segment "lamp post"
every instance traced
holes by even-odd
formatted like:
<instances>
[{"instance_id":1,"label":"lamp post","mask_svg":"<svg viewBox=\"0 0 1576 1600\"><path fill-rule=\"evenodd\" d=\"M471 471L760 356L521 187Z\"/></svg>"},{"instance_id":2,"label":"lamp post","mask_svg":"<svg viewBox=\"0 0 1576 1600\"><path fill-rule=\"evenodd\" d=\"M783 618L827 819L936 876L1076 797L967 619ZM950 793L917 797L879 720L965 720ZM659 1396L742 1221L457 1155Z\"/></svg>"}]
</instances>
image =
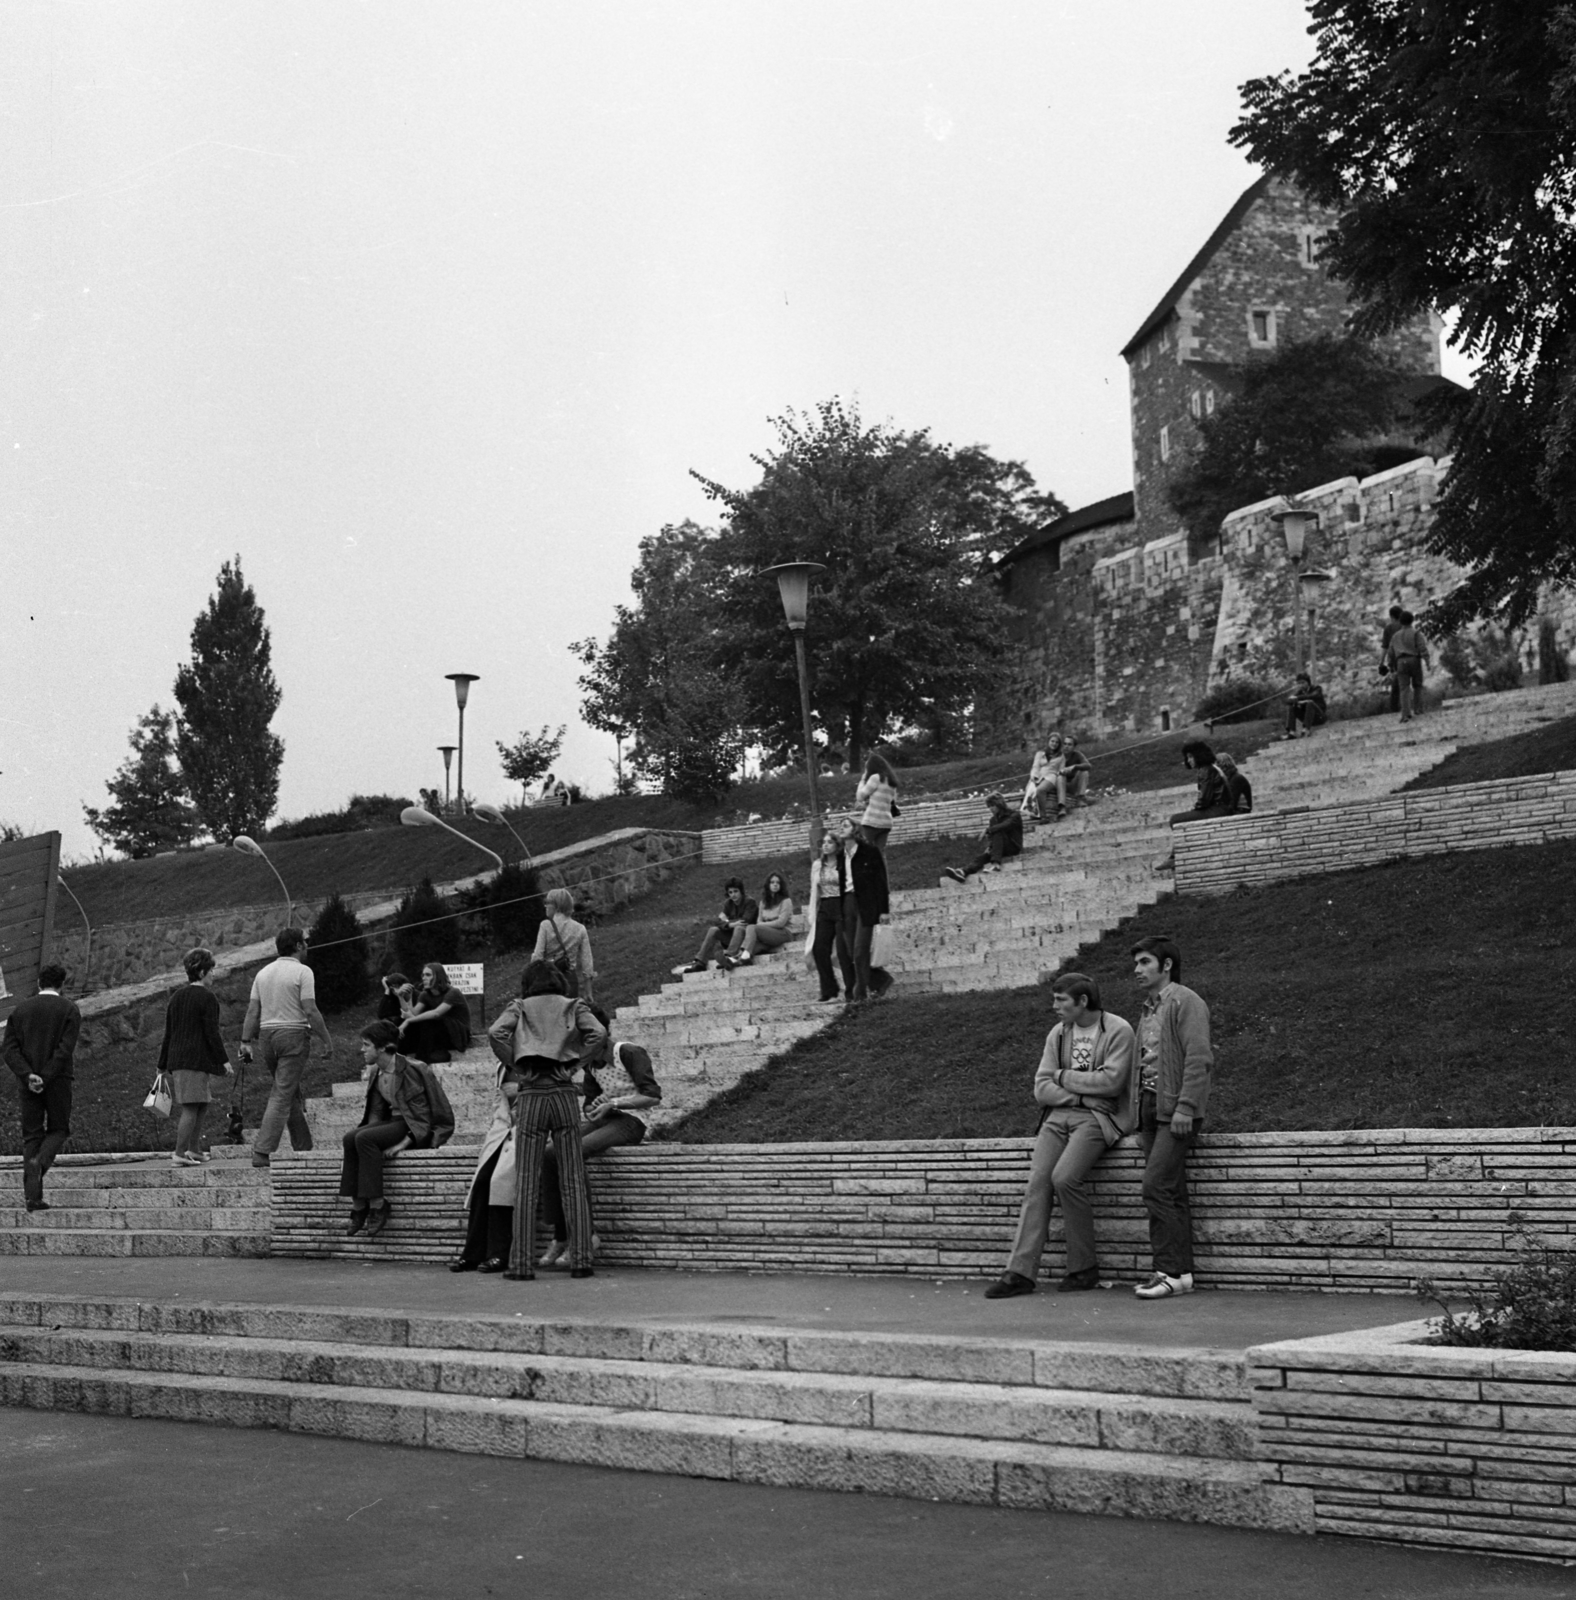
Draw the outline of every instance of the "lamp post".
<instances>
[{"instance_id":1,"label":"lamp post","mask_svg":"<svg viewBox=\"0 0 1576 1600\"><path fill-rule=\"evenodd\" d=\"M236 835L231 842L231 846L241 852L262 860L269 866L279 884L287 902L287 922L293 922L295 918L294 906L289 891L277 869L255 840L246 835Z\"/></svg>"},{"instance_id":2,"label":"lamp post","mask_svg":"<svg viewBox=\"0 0 1576 1600\"><path fill-rule=\"evenodd\" d=\"M1324 586L1334 580L1334 573L1320 570L1309 570L1300 575L1302 609L1306 612L1308 631L1308 651L1307 670L1311 681L1317 681L1316 662L1316 633L1317 597Z\"/></svg>"},{"instance_id":3,"label":"lamp post","mask_svg":"<svg viewBox=\"0 0 1576 1600\"><path fill-rule=\"evenodd\" d=\"M451 762L457 746L439 745L438 749L443 758L445 776L444 807L445 814L450 810L450 774Z\"/></svg>"},{"instance_id":4,"label":"lamp post","mask_svg":"<svg viewBox=\"0 0 1576 1600\"><path fill-rule=\"evenodd\" d=\"M1301 601L1301 568L1306 552L1306 543L1309 532L1318 526L1319 519L1316 513L1288 500L1281 509L1271 513L1271 520L1280 524L1293 567L1294 672L1301 669L1303 659Z\"/></svg>"},{"instance_id":5,"label":"lamp post","mask_svg":"<svg viewBox=\"0 0 1576 1600\"><path fill-rule=\"evenodd\" d=\"M825 570L825 564L813 562L789 562L764 569L762 575L771 574L777 577L786 620L794 639L804 738L811 818L810 843L812 854L818 849L822 827L812 726L804 636L807 617L810 578L812 573Z\"/></svg>"},{"instance_id":6,"label":"lamp post","mask_svg":"<svg viewBox=\"0 0 1576 1600\"><path fill-rule=\"evenodd\" d=\"M92 940L93 932L91 923L82 904L62 875L57 872L56 881L72 900L83 920L86 930L83 966L79 987L85 987L90 972Z\"/></svg>"},{"instance_id":7,"label":"lamp post","mask_svg":"<svg viewBox=\"0 0 1576 1600\"><path fill-rule=\"evenodd\" d=\"M458 747L457 804L460 815L465 813L465 794L463 784L464 735L464 717L471 683L478 681L478 675L463 673L454 673L445 675L454 685L458 714Z\"/></svg>"},{"instance_id":8,"label":"lamp post","mask_svg":"<svg viewBox=\"0 0 1576 1600\"><path fill-rule=\"evenodd\" d=\"M423 807L410 805L401 811L400 820L403 825L417 827L440 827L491 857L501 872L504 866L503 858L496 852L465 834Z\"/></svg>"},{"instance_id":9,"label":"lamp post","mask_svg":"<svg viewBox=\"0 0 1576 1600\"><path fill-rule=\"evenodd\" d=\"M478 803L473 808L473 815L487 822L506 827L519 845L523 853L522 865L529 866L532 860L531 851L509 821L501 809L489 803Z\"/></svg>"}]
</instances>

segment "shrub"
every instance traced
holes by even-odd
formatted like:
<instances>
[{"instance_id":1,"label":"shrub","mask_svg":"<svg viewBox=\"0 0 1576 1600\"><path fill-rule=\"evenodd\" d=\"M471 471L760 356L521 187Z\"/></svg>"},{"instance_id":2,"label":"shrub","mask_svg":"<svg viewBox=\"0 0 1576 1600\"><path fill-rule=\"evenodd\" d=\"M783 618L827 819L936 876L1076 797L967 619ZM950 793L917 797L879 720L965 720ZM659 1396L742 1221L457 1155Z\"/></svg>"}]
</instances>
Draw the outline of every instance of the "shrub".
<instances>
[{"instance_id":1,"label":"shrub","mask_svg":"<svg viewBox=\"0 0 1576 1600\"><path fill-rule=\"evenodd\" d=\"M1261 719L1269 713L1264 703L1283 692L1276 684L1256 679L1236 678L1227 680L1208 693L1194 711L1195 720L1228 723Z\"/></svg>"},{"instance_id":2,"label":"shrub","mask_svg":"<svg viewBox=\"0 0 1576 1600\"><path fill-rule=\"evenodd\" d=\"M366 830L397 825L401 811L412 803L408 798L385 795L353 795L343 808L337 811L317 814L279 824L269 830L268 837L275 840L298 839Z\"/></svg>"},{"instance_id":3,"label":"shrub","mask_svg":"<svg viewBox=\"0 0 1576 1600\"><path fill-rule=\"evenodd\" d=\"M461 899L467 910L475 913L487 941L495 951L516 950L532 948L545 913L540 886L534 870L511 862L486 883L479 883L462 894Z\"/></svg>"},{"instance_id":4,"label":"shrub","mask_svg":"<svg viewBox=\"0 0 1576 1600\"><path fill-rule=\"evenodd\" d=\"M460 948L459 927L452 909L438 893L429 876L399 902L394 919L394 949L398 968L414 979L423 965L434 961L445 963L457 960Z\"/></svg>"},{"instance_id":5,"label":"shrub","mask_svg":"<svg viewBox=\"0 0 1576 1600\"><path fill-rule=\"evenodd\" d=\"M310 930L306 962L313 972L319 1004L326 1009L342 1009L356 1004L365 998L369 988L368 943L354 911L335 892L325 904Z\"/></svg>"},{"instance_id":6,"label":"shrub","mask_svg":"<svg viewBox=\"0 0 1576 1600\"><path fill-rule=\"evenodd\" d=\"M1443 1345L1553 1351L1576 1351L1576 1251L1555 1249L1529 1242L1514 1266L1496 1275L1491 1291L1469 1290L1465 1293L1471 1309L1459 1315L1452 1312L1431 1281L1419 1282L1418 1293L1440 1305L1444 1315L1428 1327L1434 1342Z\"/></svg>"}]
</instances>

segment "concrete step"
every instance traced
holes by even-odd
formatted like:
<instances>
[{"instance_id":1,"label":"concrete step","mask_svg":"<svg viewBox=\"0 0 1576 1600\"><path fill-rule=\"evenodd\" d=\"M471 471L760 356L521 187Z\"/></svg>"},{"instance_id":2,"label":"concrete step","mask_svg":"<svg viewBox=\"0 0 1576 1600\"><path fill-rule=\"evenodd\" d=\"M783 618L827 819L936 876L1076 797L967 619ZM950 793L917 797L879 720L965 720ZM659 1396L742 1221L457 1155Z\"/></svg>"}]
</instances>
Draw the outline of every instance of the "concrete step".
<instances>
[{"instance_id":1,"label":"concrete step","mask_svg":"<svg viewBox=\"0 0 1576 1600\"><path fill-rule=\"evenodd\" d=\"M254 1232L228 1232L182 1229L75 1228L51 1229L28 1225L0 1231L0 1256L147 1257L267 1257L271 1252L271 1231L266 1222Z\"/></svg>"}]
</instances>

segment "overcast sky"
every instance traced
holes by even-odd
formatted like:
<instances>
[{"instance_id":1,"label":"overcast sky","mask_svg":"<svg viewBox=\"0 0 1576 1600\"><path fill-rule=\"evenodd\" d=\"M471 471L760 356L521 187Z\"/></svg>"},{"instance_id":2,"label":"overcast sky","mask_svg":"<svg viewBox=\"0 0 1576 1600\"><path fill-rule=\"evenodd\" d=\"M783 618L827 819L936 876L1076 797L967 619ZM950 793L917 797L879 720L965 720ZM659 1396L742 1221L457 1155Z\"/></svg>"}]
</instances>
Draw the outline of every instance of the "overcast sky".
<instances>
[{"instance_id":1,"label":"overcast sky","mask_svg":"<svg viewBox=\"0 0 1576 1600\"><path fill-rule=\"evenodd\" d=\"M1254 173L1225 143L1244 78L1307 62L1306 11L1293 0L953 0L571 4L323 0L9 2L0 12L0 493L5 611L0 646L0 820L63 831L68 857L92 850L81 804L99 804L138 715L164 702L222 560L238 552L272 628L283 740L282 816L336 807L353 791L409 793L442 779L437 747L455 734L450 671L479 673L467 718L467 787L481 799L512 799L493 746L527 726L570 724L560 771L594 791L610 787L612 742L579 725L573 639L606 634L643 534L709 509L689 469L744 487L776 414L841 394L866 416L1020 460L1073 506L1130 487L1124 367L1116 352Z\"/></svg>"}]
</instances>

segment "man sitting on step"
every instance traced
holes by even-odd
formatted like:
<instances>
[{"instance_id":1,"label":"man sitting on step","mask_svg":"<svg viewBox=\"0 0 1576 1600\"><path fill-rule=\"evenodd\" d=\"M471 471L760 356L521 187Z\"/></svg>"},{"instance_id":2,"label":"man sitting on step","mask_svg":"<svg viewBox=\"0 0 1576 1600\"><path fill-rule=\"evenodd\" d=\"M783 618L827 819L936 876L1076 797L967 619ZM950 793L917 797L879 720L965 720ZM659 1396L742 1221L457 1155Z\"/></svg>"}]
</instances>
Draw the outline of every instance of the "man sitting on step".
<instances>
[{"instance_id":1,"label":"man sitting on step","mask_svg":"<svg viewBox=\"0 0 1576 1600\"><path fill-rule=\"evenodd\" d=\"M962 884L969 876L984 871L999 871L1003 861L1021 854L1023 833L1022 818L1018 812L1013 811L999 792L987 796L989 819L980 841L985 847L983 852L963 868L944 868L944 877Z\"/></svg>"},{"instance_id":2,"label":"man sitting on step","mask_svg":"<svg viewBox=\"0 0 1576 1600\"><path fill-rule=\"evenodd\" d=\"M1066 1271L1057 1288L1061 1292L1095 1289L1099 1275L1087 1178L1105 1151L1138 1125L1134 1030L1126 1021L1102 1009L1098 984L1083 974L1065 973L1052 982L1052 1004L1059 1020L1048 1036L1034 1082L1034 1096L1043 1111L1017 1232L1006 1272L984 1292L991 1300L1033 1293L1055 1199L1061 1202L1066 1242Z\"/></svg>"}]
</instances>

